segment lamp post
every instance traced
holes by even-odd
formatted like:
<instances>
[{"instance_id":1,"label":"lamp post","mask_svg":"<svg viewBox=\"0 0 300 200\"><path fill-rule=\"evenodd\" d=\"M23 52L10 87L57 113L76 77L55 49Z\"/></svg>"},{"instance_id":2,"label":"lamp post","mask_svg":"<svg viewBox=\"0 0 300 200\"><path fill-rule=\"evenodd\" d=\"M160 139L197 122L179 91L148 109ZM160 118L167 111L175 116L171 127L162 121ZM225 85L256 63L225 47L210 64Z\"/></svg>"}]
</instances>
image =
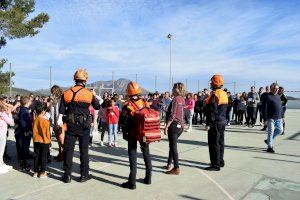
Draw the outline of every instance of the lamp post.
<instances>
[{"instance_id":1,"label":"lamp post","mask_svg":"<svg viewBox=\"0 0 300 200\"><path fill-rule=\"evenodd\" d=\"M169 34L167 35L167 39L169 39L170 43L170 53L169 57L170 55L169 72L169 90L171 93L172 85L172 36L173 35Z\"/></svg>"}]
</instances>

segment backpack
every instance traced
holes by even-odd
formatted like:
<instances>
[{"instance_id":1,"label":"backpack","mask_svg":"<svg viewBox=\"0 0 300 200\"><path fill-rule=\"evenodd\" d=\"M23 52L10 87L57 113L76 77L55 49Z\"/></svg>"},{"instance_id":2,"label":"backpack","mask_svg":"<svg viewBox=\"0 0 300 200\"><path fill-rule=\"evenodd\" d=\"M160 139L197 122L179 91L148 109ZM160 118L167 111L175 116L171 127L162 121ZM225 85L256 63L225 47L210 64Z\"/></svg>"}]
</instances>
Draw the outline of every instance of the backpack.
<instances>
[{"instance_id":1,"label":"backpack","mask_svg":"<svg viewBox=\"0 0 300 200\"><path fill-rule=\"evenodd\" d=\"M136 126L137 136L137 140L142 142L149 143L158 141L162 140L161 139L160 123L159 112L153 109L147 107L143 107L141 110L133 101L132 105L136 110L134 117L135 124Z\"/></svg>"}]
</instances>

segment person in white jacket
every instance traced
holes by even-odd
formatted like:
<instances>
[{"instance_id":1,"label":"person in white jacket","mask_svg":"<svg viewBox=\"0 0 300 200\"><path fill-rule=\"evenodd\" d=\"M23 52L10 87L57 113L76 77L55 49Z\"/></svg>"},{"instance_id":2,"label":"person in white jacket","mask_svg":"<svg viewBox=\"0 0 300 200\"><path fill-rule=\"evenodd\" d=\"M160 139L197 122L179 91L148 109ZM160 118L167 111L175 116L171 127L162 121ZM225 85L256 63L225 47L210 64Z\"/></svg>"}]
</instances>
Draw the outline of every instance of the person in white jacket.
<instances>
[{"instance_id":1,"label":"person in white jacket","mask_svg":"<svg viewBox=\"0 0 300 200\"><path fill-rule=\"evenodd\" d=\"M7 137L6 133L7 134L8 125L13 126L14 123L10 107L2 100L0 100L0 174L7 173L12 167L5 164L3 160L3 157L6 144Z\"/></svg>"}]
</instances>

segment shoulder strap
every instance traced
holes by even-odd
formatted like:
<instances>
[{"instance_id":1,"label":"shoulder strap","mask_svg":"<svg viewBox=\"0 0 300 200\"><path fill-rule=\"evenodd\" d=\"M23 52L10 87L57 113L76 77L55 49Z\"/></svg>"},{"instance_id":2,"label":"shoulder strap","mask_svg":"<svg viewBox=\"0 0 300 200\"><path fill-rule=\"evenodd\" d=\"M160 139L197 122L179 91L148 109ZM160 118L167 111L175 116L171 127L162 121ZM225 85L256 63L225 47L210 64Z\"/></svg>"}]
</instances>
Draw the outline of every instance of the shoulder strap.
<instances>
[{"instance_id":1,"label":"shoulder strap","mask_svg":"<svg viewBox=\"0 0 300 200\"><path fill-rule=\"evenodd\" d=\"M71 90L73 92L73 96L71 102L74 102L75 97L78 92L83 89L85 88L83 87L80 88L80 89L75 92L72 87Z\"/></svg>"}]
</instances>

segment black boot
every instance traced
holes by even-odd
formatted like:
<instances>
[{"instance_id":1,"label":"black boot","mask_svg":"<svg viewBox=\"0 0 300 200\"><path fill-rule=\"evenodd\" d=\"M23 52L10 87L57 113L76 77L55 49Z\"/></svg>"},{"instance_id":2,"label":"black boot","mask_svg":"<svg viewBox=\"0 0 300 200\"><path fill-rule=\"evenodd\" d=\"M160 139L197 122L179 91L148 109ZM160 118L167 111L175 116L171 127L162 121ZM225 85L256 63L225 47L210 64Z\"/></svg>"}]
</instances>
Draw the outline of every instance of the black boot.
<instances>
[{"instance_id":1,"label":"black boot","mask_svg":"<svg viewBox=\"0 0 300 200\"><path fill-rule=\"evenodd\" d=\"M64 174L62 178L62 181L65 183L70 183L71 181L71 176L69 175Z\"/></svg>"},{"instance_id":2,"label":"black boot","mask_svg":"<svg viewBox=\"0 0 300 200\"><path fill-rule=\"evenodd\" d=\"M81 179L78 181L82 183L87 181L91 179L91 175L83 176L83 175L79 178Z\"/></svg>"},{"instance_id":3,"label":"black boot","mask_svg":"<svg viewBox=\"0 0 300 200\"><path fill-rule=\"evenodd\" d=\"M205 170L210 171L220 171L220 167L215 166L211 166L206 168L205 169Z\"/></svg>"},{"instance_id":4,"label":"black boot","mask_svg":"<svg viewBox=\"0 0 300 200\"><path fill-rule=\"evenodd\" d=\"M150 185L151 183L151 176L146 176L144 180L144 184Z\"/></svg>"},{"instance_id":5,"label":"black boot","mask_svg":"<svg viewBox=\"0 0 300 200\"><path fill-rule=\"evenodd\" d=\"M124 182L126 183L122 183L121 185L124 189L125 188L132 190L135 190L136 189L136 185L134 185L128 182Z\"/></svg>"}]
</instances>

